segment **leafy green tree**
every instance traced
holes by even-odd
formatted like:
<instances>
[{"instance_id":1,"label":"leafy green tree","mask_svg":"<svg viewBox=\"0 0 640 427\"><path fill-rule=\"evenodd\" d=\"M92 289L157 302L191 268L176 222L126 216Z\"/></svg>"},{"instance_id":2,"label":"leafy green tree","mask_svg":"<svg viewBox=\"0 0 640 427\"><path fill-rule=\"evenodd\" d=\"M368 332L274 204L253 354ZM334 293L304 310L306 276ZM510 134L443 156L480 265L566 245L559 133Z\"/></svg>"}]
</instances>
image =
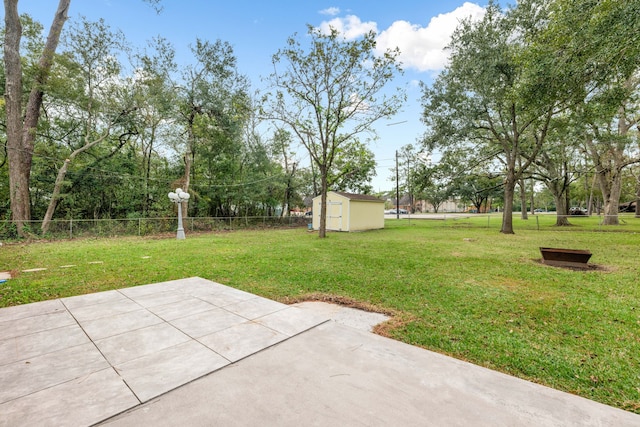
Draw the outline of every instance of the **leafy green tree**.
<instances>
[{"instance_id":1,"label":"leafy green tree","mask_svg":"<svg viewBox=\"0 0 640 427\"><path fill-rule=\"evenodd\" d=\"M267 118L283 122L306 148L320 177L321 204L319 237L324 238L326 234L326 196L329 186L331 171L340 152L360 134L373 132L371 125L381 118L394 116L404 99L404 92L396 92L392 95L380 95L381 91L400 69L398 61L399 51L388 51L380 56L375 54L375 35L372 31L360 39L348 41L334 28L326 35L316 28L308 27L308 46L304 47L294 36L287 41L287 46L273 55L274 73L268 78L274 91L266 97L265 114Z\"/></svg>"},{"instance_id":2,"label":"leafy green tree","mask_svg":"<svg viewBox=\"0 0 640 427\"><path fill-rule=\"evenodd\" d=\"M456 179L466 168L468 163L459 156L450 151L445 153L437 164L431 164L431 154L418 153L412 143L402 147L400 151L400 157L405 159L407 167L406 191L409 195L410 202L412 207L414 197L424 200L431 204L436 214L444 202L455 195ZM413 159L413 167L410 166Z\"/></svg>"},{"instance_id":3,"label":"leafy green tree","mask_svg":"<svg viewBox=\"0 0 640 427\"><path fill-rule=\"evenodd\" d=\"M629 152L635 140L633 129L637 126L640 106L639 102L640 22L637 17L640 13L640 1L555 0L551 3L552 17L540 40L540 45L556 52L556 61L562 73L560 77L571 96L575 118L578 128L583 132L582 139L594 165L597 179L603 197L605 218L604 224L613 225L618 224L618 209L623 171L627 167L640 161L639 157Z\"/></svg>"},{"instance_id":4,"label":"leafy green tree","mask_svg":"<svg viewBox=\"0 0 640 427\"><path fill-rule=\"evenodd\" d=\"M44 92L54 60L55 53L67 18L70 0L59 0L45 43L38 46L37 67L27 64L27 69L35 70L31 79L26 74L22 64L21 47L23 28L18 10L18 0L5 0L4 5L5 18L4 49L5 99L7 150L9 177L9 187L12 218L16 225L19 233L22 234L24 222L31 220L30 179L36 133L41 114ZM159 0L145 0L150 4L159 10ZM23 98L23 89L30 94L26 102ZM24 87L25 80L29 82L28 87Z\"/></svg>"},{"instance_id":5,"label":"leafy green tree","mask_svg":"<svg viewBox=\"0 0 640 427\"><path fill-rule=\"evenodd\" d=\"M91 22L84 20L73 26L64 43L66 49L52 72L57 75L51 78L49 92L58 98L49 105L50 116L57 116L58 121L67 122L62 129L64 143L70 150L58 171L46 213L41 226L42 232L46 233L60 199L68 169L75 158L93 147L110 139L113 131L119 128L119 135L116 140L124 144L132 134L137 132L128 119L136 108L128 98L129 88L119 78L121 67L116 55L125 49L124 38L121 33L111 31L104 21Z\"/></svg>"},{"instance_id":6,"label":"leafy green tree","mask_svg":"<svg viewBox=\"0 0 640 427\"><path fill-rule=\"evenodd\" d=\"M595 166L596 177L601 191L604 203L604 225L615 225L619 223L618 215L624 172L630 165L640 163L640 154L629 149L634 147L637 134L631 130L637 125L640 118L640 102L638 96L640 92L640 78L631 77L627 81L626 100L620 100L616 112L602 113L602 105L593 105L598 102L592 99L586 102L585 110L596 110L595 115L590 112L582 116L586 122L585 131L585 146ZM613 106L608 100L603 102Z\"/></svg>"},{"instance_id":7,"label":"leafy green tree","mask_svg":"<svg viewBox=\"0 0 640 427\"><path fill-rule=\"evenodd\" d=\"M295 203L301 199L297 194L297 174L299 166L299 160L296 159L295 154L291 149L292 139L291 133L283 129L277 129L271 140L270 149L272 158L280 164L284 180L284 185L282 201L282 216L286 216Z\"/></svg>"},{"instance_id":8,"label":"leafy green tree","mask_svg":"<svg viewBox=\"0 0 640 427\"><path fill-rule=\"evenodd\" d=\"M156 38L150 42L147 48L135 55L136 61L134 75L128 78L130 86L133 90L131 94L134 104L137 109L135 117L135 125L138 132L134 141L138 146L137 151L144 179L142 194L140 194L141 206L139 210L142 216L146 217L152 212L159 199L165 201L166 182L159 182L153 178L154 169L163 168L163 158L159 150L165 151L169 149L168 141L177 139L178 130L175 125L177 114L177 95L171 77L177 70L177 65L174 58L175 52L172 46L163 38Z\"/></svg>"},{"instance_id":9,"label":"leafy green tree","mask_svg":"<svg viewBox=\"0 0 640 427\"><path fill-rule=\"evenodd\" d=\"M432 205L436 214L439 210L440 206L452 196L454 195L453 182L453 177L449 165L443 164L432 165L420 164L413 170L411 180L413 184L415 193Z\"/></svg>"},{"instance_id":10,"label":"leafy green tree","mask_svg":"<svg viewBox=\"0 0 640 427\"><path fill-rule=\"evenodd\" d=\"M229 215L234 201L231 193L221 194L220 191L231 188L241 166L242 132L249 113L250 100L248 94L248 80L237 71L237 60L229 43L218 40L211 42L198 39L192 49L195 62L183 70L179 95L180 124L184 130L181 146L184 153L184 176L177 184L187 192L194 185L194 197L189 204L197 215L203 196L209 205L205 210L216 210L218 214ZM198 179L202 179L202 185L198 184Z\"/></svg>"},{"instance_id":11,"label":"leafy green tree","mask_svg":"<svg viewBox=\"0 0 640 427\"><path fill-rule=\"evenodd\" d=\"M501 233L513 234L512 212L515 185L529 167L544 144L550 120L559 107L559 85L555 82L552 58L547 51L536 51L533 41L539 32L538 24L545 15L544 3L522 1L514 8L503 11L493 2L488 5L483 19L478 22L464 21L454 34L449 47L451 54L450 63L438 77L432 87L423 86L424 121L430 129L424 143L431 152L434 148L476 150L495 154L504 167L504 205Z\"/></svg>"},{"instance_id":12,"label":"leafy green tree","mask_svg":"<svg viewBox=\"0 0 640 427\"><path fill-rule=\"evenodd\" d=\"M477 213L483 212L483 206L485 212L489 210L489 203L492 199L499 198L502 192L502 178L480 170L476 170L457 177L455 181L455 186L454 191L461 199L469 201L473 204Z\"/></svg>"},{"instance_id":13,"label":"leafy green tree","mask_svg":"<svg viewBox=\"0 0 640 427\"><path fill-rule=\"evenodd\" d=\"M328 179L328 187L336 191L369 194L373 191L373 187L369 183L376 173L375 168L376 166L374 153L364 144L355 139L344 144L338 151L335 157L333 166L330 171Z\"/></svg>"},{"instance_id":14,"label":"leafy green tree","mask_svg":"<svg viewBox=\"0 0 640 427\"><path fill-rule=\"evenodd\" d=\"M572 183L577 180L584 160L580 149L580 134L575 131L575 127L567 115L554 118L551 125L548 138L549 142L534 161L533 175L535 179L543 183L553 197L553 201L556 208L556 226L566 226L571 225L568 218L570 205L570 188Z\"/></svg>"}]
</instances>

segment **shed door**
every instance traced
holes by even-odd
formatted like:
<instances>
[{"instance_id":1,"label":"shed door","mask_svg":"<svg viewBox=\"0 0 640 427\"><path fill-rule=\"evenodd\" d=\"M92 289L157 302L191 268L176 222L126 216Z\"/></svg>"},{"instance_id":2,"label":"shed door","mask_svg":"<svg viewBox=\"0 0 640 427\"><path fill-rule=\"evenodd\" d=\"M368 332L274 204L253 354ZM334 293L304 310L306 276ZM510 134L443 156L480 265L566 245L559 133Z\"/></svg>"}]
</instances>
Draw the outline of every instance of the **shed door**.
<instances>
[{"instance_id":1,"label":"shed door","mask_svg":"<svg viewBox=\"0 0 640 427\"><path fill-rule=\"evenodd\" d=\"M327 204L327 230L342 231L342 201L329 201Z\"/></svg>"}]
</instances>

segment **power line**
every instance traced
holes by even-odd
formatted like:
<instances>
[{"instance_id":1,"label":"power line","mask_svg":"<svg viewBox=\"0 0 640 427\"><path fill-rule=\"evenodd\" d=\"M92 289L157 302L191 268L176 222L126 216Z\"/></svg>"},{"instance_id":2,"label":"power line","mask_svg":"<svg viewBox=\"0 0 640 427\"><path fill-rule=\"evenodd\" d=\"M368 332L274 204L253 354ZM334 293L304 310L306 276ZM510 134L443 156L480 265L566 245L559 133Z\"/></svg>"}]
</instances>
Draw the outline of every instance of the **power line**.
<instances>
[{"instance_id":1,"label":"power line","mask_svg":"<svg viewBox=\"0 0 640 427\"><path fill-rule=\"evenodd\" d=\"M86 171L90 170L91 171L98 172L96 174L88 174L96 178L100 178L103 176L98 176L98 173L118 178L127 179L158 182L170 184L181 177L171 178L165 178L151 177L147 178L142 176L131 174L115 172L116 171L102 169L90 166L86 166L81 170L74 171L70 169L67 173L67 176L80 176L87 175ZM264 182L281 178L281 176L270 176L265 178L257 180L237 183L223 184L216 184L205 186L210 188L240 187L244 186L248 186ZM60 159L34 152L32 152L32 156L38 158L48 160L54 162L60 161ZM12 150L26 152L30 151L20 149L12 148ZM199 184L198 184L199 187L206 187Z\"/></svg>"}]
</instances>

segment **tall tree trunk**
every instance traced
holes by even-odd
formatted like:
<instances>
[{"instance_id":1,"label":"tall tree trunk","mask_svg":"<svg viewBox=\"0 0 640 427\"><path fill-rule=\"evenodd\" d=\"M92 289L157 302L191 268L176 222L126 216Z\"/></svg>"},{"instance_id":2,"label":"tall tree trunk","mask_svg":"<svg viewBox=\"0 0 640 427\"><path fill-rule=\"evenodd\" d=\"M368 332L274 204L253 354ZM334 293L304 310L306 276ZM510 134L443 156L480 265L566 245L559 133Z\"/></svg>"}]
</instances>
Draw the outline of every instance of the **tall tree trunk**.
<instances>
[{"instance_id":1,"label":"tall tree trunk","mask_svg":"<svg viewBox=\"0 0 640 427\"><path fill-rule=\"evenodd\" d=\"M530 211L531 215L535 215L535 202L534 198L535 194L535 182L533 178L531 180L530 205Z\"/></svg>"},{"instance_id":2,"label":"tall tree trunk","mask_svg":"<svg viewBox=\"0 0 640 427\"><path fill-rule=\"evenodd\" d=\"M595 173L589 190L589 196L587 204L587 214L588 216L592 215L593 211L594 199L594 191L597 178L598 177ZM586 181L586 176L585 179Z\"/></svg>"},{"instance_id":3,"label":"tall tree trunk","mask_svg":"<svg viewBox=\"0 0 640 427\"><path fill-rule=\"evenodd\" d=\"M144 197L143 201L142 210L143 217L147 217L149 213L150 205L150 191L149 187L150 177L150 172L152 160L153 146L156 136L156 125L154 124L151 129L151 133L149 142L146 147L144 143L144 139L142 140L143 160L143 166L145 179L144 188Z\"/></svg>"},{"instance_id":4,"label":"tall tree trunk","mask_svg":"<svg viewBox=\"0 0 640 427\"><path fill-rule=\"evenodd\" d=\"M513 205L516 181L513 168L509 168L504 185L504 207L502 219L502 226L500 232L504 234L514 234L513 227Z\"/></svg>"},{"instance_id":5,"label":"tall tree trunk","mask_svg":"<svg viewBox=\"0 0 640 427\"><path fill-rule=\"evenodd\" d=\"M87 150L108 138L109 132L107 131L102 137L90 142L85 140L85 145L71 153L71 155L64 162L58 173L54 186L53 192L44 218L41 226L41 230L43 235L47 233L53 216L60 199L60 195L69 165L77 155Z\"/></svg>"},{"instance_id":6,"label":"tall tree trunk","mask_svg":"<svg viewBox=\"0 0 640 427\"><path fill-rule=\"evenodd\" d=\"M636 218L640 218L640 175L639 173L636 189L636 195L635 212L635 216Z\"/></svg>"},{"instance_id":7,"label":"tall tree trunk","mask_svg":"<svg viewBox=\"0 0 640 427\"><path fill-rule=\"evenodd\" d=\"M327 207L328 175L328 171L326 166L320 166L321 182L321 198L320 221L319 238L325 238L326 236Z\"/></svg>"},{"instance_id":8,"label":"tall tree trunk","mask_svg":"<svg viewBox=\"0 0 640 427\"><path fill-rule=\"evenodd\" d=\"M527 198L525 180L524 178L521 178L518 183L519 189L520 198L521 206L521 219L524 220L528 220Z\"/></svg>"},{"instance_id":9,"label":"tall tree trunk","mask_svg":"<svg viewBox=\"0 0 640 427\"><path fill-rule=\"evenodd\" d=\"M24 221L29 221L31 217L29 185L34 143L43 99L43 88L47 80L63 27L66 21L70 0L60 0L39 62L38 73L35 77L23 118L22 107L22 71L20 53L20 42L22 34L22 28L17 7L18 0L4 0L5 10L5 34L4 53L6 86L5 91L5 100L7 119L6 132L7 138L10 196L12 219L16 224L19 234L23 235Z\"/></svg>"},{"instance_id":10,"label":"tall tree trunk","mask_svg":"<svg viewBox=\"0 0 640 427\"><path fill-rule=\"evenodd\" d=\"M635 119L627 120L626 109L624 105L618 109L617 130L617 135L610 137L610 141L599 141L605 146L599 153L597 145L589 135L586 139L586 146L594 161L597 177L602 193L604 207L603 211L604 215L603 225L619 225L619 206L622 189L622 174L625 167L640 160L636 158L632 160L626 158L625 151L627 144L621 143L620 140L627 138L629 132L633 126L638 126ZM635 77L630 77L624 85L631 90L635 84ZM597 136L598 129L594 128Z\"/></svg>"},{"instance_id":11,"label":"tall tree trunk","mask_svg":"<svg viewBox=\"0 0 640 427\"><path fill-rule=\"evenodd\" d=\"M616 170L611 174L609 183L603 183L605 176L599 176L601 185L604 205L603 213L604 217L603 221L603 225L619 225L619 206L622 184L622 174L620 170Z\"/></svg>"},{"instance_id":12,"label":"tall tree trunk","mask_svg":"<svg viewBox=\"0 0 640 427\"><path fill-rule=\"evenodd\" d=\"M567 226L571 225L568 219L568 211L567 198L564 193L556 192L552 192L552 193L556 207L556 226Z\"/></svg>"},{"instance_id":13,"label":"tall tree trunk","mask_svg":"<svg viewBox=\"0 0 640 427\"><path fill-rule=\"evenodd\" d=\"M28 191L31 154L22 148L22 80L21 59L19 50L22 29L17 8L17 0L5 0L5 26L4 57L6 81L5 94L6 117L7 122L6 127L11 210L13 219L18 227L18 232L22 234L23 221L30 219L30 208Z\"/></svg>"},{"instance_id":14,"label":"tall tree trunk","mask_svg":"<svg viewBox=\"0 0 640 427\"><path fill-rule=\"evenodd\" d=\"M604 217L603 221L603 225L619 225L618 211L622 182L622 170L623 164L620 151L614 149L608 150L603 154L598 153L597 148L591 137L587 137L586 142L587 147L595 163L595 172L600 189L602 194L604 207L603 212Z\"/></svg>"},{"instance_id":15,"label":"tall tree trunk","mask_svg":"<svg viewBox=\"0 0 640 427\"><path fill-rule=\"evenodd\" d=\"M43 235L44 235L48 232L51 220L56 209L60 199L60 195L62 187L71 159L67 157L58 172L54 186L53 192L45 215L41 226L41 230Z\"/></svg>"},{"instance_id":16,"label":"tall tree trunk","mask_svg":"<svg viewBox=\"0 0 640 427\"><path fill-rule=\"evenodd\" d=\"M183 181L183 191L189 193L191 171L193 160L193 153L191 149L184 155L185 169L185 173ZM182 210L182 215L185 219L187 217L188 207L188 203L182 203L178 206L180 206Z\"/></svg>"}]
</instances>

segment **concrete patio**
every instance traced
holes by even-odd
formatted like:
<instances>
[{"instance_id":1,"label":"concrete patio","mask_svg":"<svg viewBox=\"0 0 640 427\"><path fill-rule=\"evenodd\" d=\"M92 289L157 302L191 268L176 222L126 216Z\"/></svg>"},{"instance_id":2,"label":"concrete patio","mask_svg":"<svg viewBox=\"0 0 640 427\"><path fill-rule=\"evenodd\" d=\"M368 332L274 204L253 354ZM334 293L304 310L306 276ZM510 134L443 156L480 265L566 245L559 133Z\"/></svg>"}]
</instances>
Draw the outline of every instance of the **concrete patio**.
<instances>
[{"instance_id":1,"label":"concrete patio","mask_svg":"<svg viewBox=\"0 0 640 427\"><path fill-rule=\"evenodd\" d=\"M200 278L192 278L0 309L0 426L80 426L101 423L111 426L148 425L321 425L365 425L610 426L640 426L640 416L577 397L379 336L362 329L329 320L340 315L312 305L288 306Z\"/></svg>"}]
</instances>

